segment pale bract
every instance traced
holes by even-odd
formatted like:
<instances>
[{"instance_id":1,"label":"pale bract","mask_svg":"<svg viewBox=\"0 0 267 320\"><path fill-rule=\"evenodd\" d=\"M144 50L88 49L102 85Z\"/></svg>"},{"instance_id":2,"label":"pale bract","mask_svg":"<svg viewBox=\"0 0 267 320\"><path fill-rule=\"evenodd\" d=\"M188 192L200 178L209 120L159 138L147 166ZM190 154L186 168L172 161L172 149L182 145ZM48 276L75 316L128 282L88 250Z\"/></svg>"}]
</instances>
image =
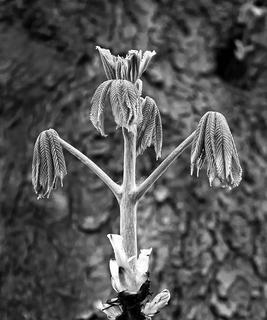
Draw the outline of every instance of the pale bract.
<instances>
[{"instance_id":1,"label":"pale bract","mask_svg":"<svg viewBox=\"0 0 267 320\"><path fill-rule=\"evenodd\" d=\"M132 318L141 319L151 319L156 314L165 306L167 305L170 299L170 292L166 289L163 290L152 299L150 299L151 293L149 289L150 287L150 282L148 278L149 259L152 249L142 249L136 262L135 270L132 269L130 263L133 257L129 258L127 256L123 244L123 239L120 235L114 234L109 234L108 236L114 251L115 259L110 260L110 268L112 285L118 296L109 300L105 303L97 302L97 308L105 313L109 320L128 319L130 314Z\"/></svg>"},{"instance_id":2,"label":"pale bract","mask_svg":"<svg viewBox=\"0 0 267 320\"><path fill-rule=\"evenodd\" d=\"M170 299L170 294L169 290L165 289L158 294L150 301L146 300L141 303L141 314L145 315L144 316L144 319L150 320L154 316L159 313L161 309L165 307L168 303ZM119 316L123 313L123 309L119 303L116 298L109 301L112 303L103 303L99 301L96 305L96 308L105 313L108 319L111 320L117 320Z\"/></svg>"},{"instance_id":3,"label":"pale bract","mask_svg":"<svg viewBox=\"0 0 267 320\"><path fill-rule=\"evenodd\" d=\"M146 316L151 318L153 316L158 313L161 309L167 305L170 299L170 294L169 290L165 289L158 294L150 301L146 303L143 307L142 311Z\"/></svg>"},{"instance_id":4,"label":"pale bract","mask_svg":"<svg viewBox=\"0 0 267 320\"><path fill-rule=\"evenodd\" d=\"M122 312L122 307L121 309L120 305L111 305L107 303L103 303L100 301L98 301L97 305L96 303L96 308L103 312L107 315L107 318L111 320L115 320L118 316L120 316Z\"/></svg>"},{"instance_id":5,"label":"pale bract","mask_svg":"<svg viewBox=\"0 0 267 320\"><path fill-rule=\"evenodd\" d=\"M222 187L227 187L230 189L238 186L242 179L242 170L239 159L234 140L227 122L224 116L218 112L213 112L209 111L201 119L197 127L192 145L191 154L191 174L192 176L195 166L197 170L197 177L205 159L207 162L207 174L209 178L210 187L215 179L218 178Z\"/></svg>"},{"instance_id":6,"label":"pale bract","mask_svg":"<svg viewBox=\"0 0 267 320\"><path fill-rule=\"evenodd\" d=\"M151 253L152 249L142 249L137 260L136 265L136 271L134 272L131 267L129 261L130 263L131 257L129 260L124 249L122 237L119 235L113 234L109 234L108 237L110 241L114 251L115 256L115 260L110 260L110 268L112 285L115 291L118 292L127 291L136 293L140 288L143 283L148 279L149 257Z\"/></svg>"}]
</instances>

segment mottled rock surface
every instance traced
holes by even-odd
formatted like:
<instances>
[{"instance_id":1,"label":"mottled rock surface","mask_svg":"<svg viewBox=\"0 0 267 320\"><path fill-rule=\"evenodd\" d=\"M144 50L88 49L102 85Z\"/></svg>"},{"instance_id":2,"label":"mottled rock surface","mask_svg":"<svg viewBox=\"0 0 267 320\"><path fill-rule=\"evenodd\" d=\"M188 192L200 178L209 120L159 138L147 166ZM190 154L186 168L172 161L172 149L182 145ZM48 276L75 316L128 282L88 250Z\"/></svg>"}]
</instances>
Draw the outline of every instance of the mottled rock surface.
<instances>
[{"instance_id":1,"label":"mottled rock surface","mask_svg":"<svg viewBox=\"0 0 267 320\"><path fill-rule=\"evenodd\" d=\"M190 176L189 149L173 164L139 205L138 220L139 247L153 247L151 271L154 292L166 287L173 293L170 304L157 319L202 320L264 320L267 316L267 148L266 140L267 132L267 28L264 18L256 30L240 29L237 20L244 1L232 0L213 1L209 0L137 0L129 1L79 0L75 1L1 0L0 5L0 226L0 320L72 320L85 313L90 320L103 317L94 311L96 300L110 298L111 291L108 261L113 253L105 234L118 231L119 225L118 207L112 195L95 176L69 154L65 153L68 171L63 188L53 192L51 199L37 201L31 186L31 162L33 143L41 130L55 128L62 137L87 154L111 175L117 183L121 181L122 165L122 149L120 132L115 130L111 117L106 121L107 139L100 137L88 119L88 105L96 86L104 80L104 74L95 45L110 48L114 53L125 54L130 48L157 50L150 69L144 75L144 94L153 97L161 110L164 132L163 157L193 131L202 114L209 110L221 111L228 120L238 148L244 173L242 185L231 192L210 188L203 169L199 179ZM157 165L152 148L138 159L138 177L143 180ZM246 32L246 37L253 45L253 50L243 59L237 60L233 44L242 32Z\"/></svg>"}]
</instances>

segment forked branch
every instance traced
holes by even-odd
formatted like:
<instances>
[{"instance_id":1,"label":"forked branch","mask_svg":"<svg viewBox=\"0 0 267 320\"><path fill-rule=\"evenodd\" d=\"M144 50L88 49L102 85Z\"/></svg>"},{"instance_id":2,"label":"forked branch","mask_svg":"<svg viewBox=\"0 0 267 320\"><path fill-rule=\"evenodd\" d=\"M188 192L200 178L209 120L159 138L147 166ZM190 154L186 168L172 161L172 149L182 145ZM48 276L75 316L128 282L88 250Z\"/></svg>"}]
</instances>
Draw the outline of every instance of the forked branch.
<instances>
[{"instance_id":1,"label":"forked branch","mask_svg":"<svg viewBox=\"0 0 267 320\"><path fill-rule=\"evenodd\" d=\"M113 193L117 199L119 201L121 197L121 186L115 183L104 171L91 160L81 152L61 138L59 136L58 139L62 146L63 147L83 163L101 179L109 188Z\"/></svg>"},{"instance_id":2,"label":"forked branch","mask_svg":"<svg viewBox=\"0 0 267 320\"><path fill-rule=\"evenodd\" d=\"M192 144L191 155L191 176L196 168L197 176L205 160L207 164L207 173L211 186L215 179L219 180L222 187L235 188L242 180L242 170L233 138L230 129L224 116L218 112L209 111L201 119L195 131L173 150L150 175L144 182L136 187L136 157L144 152L148 147L153 145L157 158L161 156L162 142L162 125L160 113L155 101L149 97L142 98L142 82L140 78L155 53L150 51L130 50L125 58L113 56L109 50L98 48L107 78L96 90L92 99L92 105L90 109L90 119L97 130L104 136L104 111L108 98L117 127L121 127L124 140L124 151L123 180L122 185L116 184L107 174L85 155L68 143L59 137L56 131L52 129L46 130L39 134L34 147L32 170L32 178L33 186L38 198L48 197L56 185L58 179L63 186L63 178L67 173L62 146L83 163L99 177L110 189L118 200L120 211L120 234L108 234L116 258L109 261L113 288L118 293L117 298L109 300L98 307L112 320L121 319L150 319L169 303L170 292L166 289L150 300L150 282L148 274L149 258L152 249L142 249L137 255L137 207L140 199L176 159L181 155L184 150Z\"/></svg>"},{"instance_id":3,"label":"forked branch","mask_svg":"<svg viewBox=\"0 0 267 320\"><path fill-rule=\"evenodd\" d=\"M171 152L167 157L150 175L144 182L137 187L135 195L135 199L138 201L148 190L157 180L167 169L182 153L186 148L190 146L193 140L195 133L195 131L189 135L186 139Z\"/></svg>"}]
</instances>

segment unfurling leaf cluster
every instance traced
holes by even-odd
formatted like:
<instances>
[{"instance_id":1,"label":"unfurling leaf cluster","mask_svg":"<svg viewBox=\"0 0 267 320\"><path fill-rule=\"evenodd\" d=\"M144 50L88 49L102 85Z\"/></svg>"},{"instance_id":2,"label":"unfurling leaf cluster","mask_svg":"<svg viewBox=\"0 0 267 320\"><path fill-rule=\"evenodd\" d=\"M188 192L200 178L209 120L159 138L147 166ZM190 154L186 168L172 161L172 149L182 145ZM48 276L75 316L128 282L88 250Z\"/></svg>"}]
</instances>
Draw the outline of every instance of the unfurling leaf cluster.
<instances>
[{"instance_id":1,"label":"unfurling leaf cluster","mask_svg":"<svg viewBox=\"0 0 267 320\"><path fill-rule=\"evenodd\" d=\"M140 50L130 50L124 59L119 56L115 56L111 54L110 50L101 48L97 46L103 66L106 75L108 80L115 79L121 79L130 81L134 83L141 77L143 73L147 68L150 61L155 54L155 51L145 51L144 53Z\"/></svg>"},{"instance_id":2,"label":"unfurling leaf cluster","mask_svg":"<svg viewBox=\"0 0 267 320\"><path fill-rule=\"evenodd\" d=\"M49 198L52 189L56 188L58 178L60 181L62 187L63 185L63 178L67 173L64 156L63 152L62 147L58 139L58 135L56 131L52 129L44 131L40 133L37 139L34 147L32 167L32 181L34 189L38 197L38 199L46 197Z\"/></svg>"},{"instance_id":3,"label":"unfurling leaf cluster","mask_svg":"<svg viewBox=\"0 0 267 320\"><path fill-rule=\"evenodd\" d=\"M238 186L242 179L242 169L240 165L239 159L234 140L227 122L224 116L218 112L213 112L209 111L201 119L197 127L195 136L192 144L191 155L191 174L193 174L195 165L198 173L206 159L207 163L207 174L209 178L210 185L212 186L214 179L218 178L224 188L225 187L232 188Z\"/></svg>"},{"instance_id":4,"label":"unfurling leaf cluster","mask_svg":"<svg viewBox=\"0 0 267 320\"><path fill-rule=\"evenodd\" d=\"M142 82L140 78L143 72L146 70L151 59L155 53L154 51L144 51L130 50L125 58L112 55L109 50L98 47L102 63L108 80L99 85L96 90L91 101L90 113L89 117L92 123L102 136L106 136L104 128L104 113L106 104L110 104L113 116L117 127L125 128L129 131L137 131L137 155L142 154L148 146L153 145L157 159L161 156L162 142L162 126L160 112L154 100L150 97L142 98Z\"/></svg>"}]
</instances>

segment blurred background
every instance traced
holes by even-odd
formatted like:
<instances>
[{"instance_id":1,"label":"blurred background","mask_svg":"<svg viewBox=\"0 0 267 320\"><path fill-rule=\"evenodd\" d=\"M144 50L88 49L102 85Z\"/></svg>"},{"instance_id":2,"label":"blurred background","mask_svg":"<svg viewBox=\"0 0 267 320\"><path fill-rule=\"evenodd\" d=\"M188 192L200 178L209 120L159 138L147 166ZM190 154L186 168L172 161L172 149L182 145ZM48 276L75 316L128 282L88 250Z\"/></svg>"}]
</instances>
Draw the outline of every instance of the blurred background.
<instances>
[{"instance_id":1,"label":"blurred background","mask_svg":"<svg viewBox=\"0 0 267 320\"><path fill-rule=\"evenodd\" d=\"M158 315L157 319L203 320L264 320L267 316L267 112L267 39L266 8L263 1L250 2L235 0L134 0L130 1L78 0L0 0L0 254L0 320L41 320L104 319L103 315L95 311L96 300L105 300L114 294L111 289L108 262L113 255L106 234L119 232L119 210L115 199L99 179L72 156L65 151L68 174L64 181L64 188L53 191L50 200L37 200L31 184L31 166L33 145L41 130L53 128L66 140L86 154L119 183L122 175L122 148L120 130L116 130L111 115L106 120L107 138L101 138L88 119L90 100L95 89L106 78L95 45L111 49L114 54L125 55L129 49L156 50L157 54L143 78L144 94L154 98L161 111L164 133L163 158L191 133L204 113L210 110L219 111L226 116L235 139L244 172L242 184L231 192L209 187L205 170L201 171L199 179L190 176L190 149L174 163L140 203L138 214L139 248L153 247L151 275L153 293L167 287L171 292L172 298L169 305ZM137 174L142 180L158 165L152 148L138 158Z\"/></svg>"}]
</instances>

